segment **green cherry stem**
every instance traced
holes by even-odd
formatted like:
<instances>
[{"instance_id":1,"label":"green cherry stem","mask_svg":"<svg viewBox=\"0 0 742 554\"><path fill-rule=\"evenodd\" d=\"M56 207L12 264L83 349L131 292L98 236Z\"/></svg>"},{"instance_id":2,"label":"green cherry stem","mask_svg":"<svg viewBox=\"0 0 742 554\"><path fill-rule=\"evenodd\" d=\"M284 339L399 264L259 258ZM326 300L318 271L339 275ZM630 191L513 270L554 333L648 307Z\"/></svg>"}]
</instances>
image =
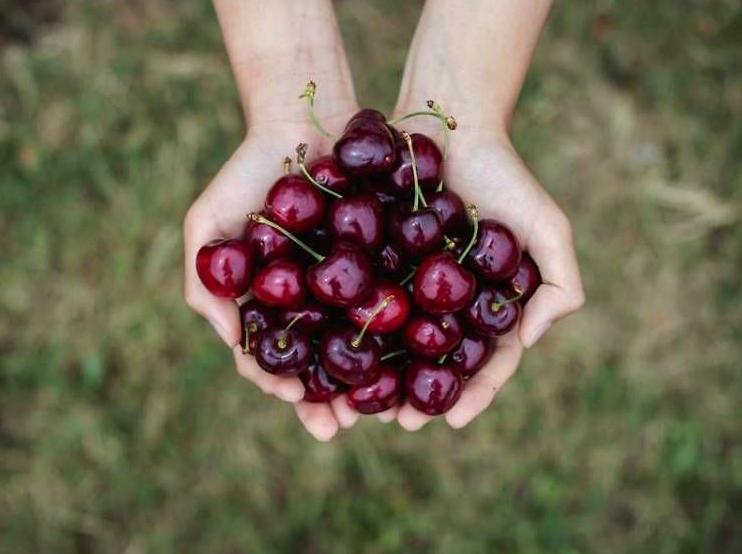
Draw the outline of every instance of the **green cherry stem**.
<instances>
[{"instance_id":1,"label":"green cherry stem","mask_svg":"<svg viewBox=\"0 0 742 554\"><path fill-rule=\"evenodd\" d=\"M400 281L399 286L403 286L413 278L416 272L417 268L418 267L412 266L412 269L408 275L404 277L402 281Z\"/></svg>"},{"instance_id":2,"label":"green cherry stem","mask_svg":"<svg viewBox=\"0 0 742 554\"><path fill-rule=\"evenodd\" d=\"M249 354L251 353L249 344L250 340L250 334L258 331L256 323L252 322L244 325L244 337L245 335L244 343L240 346L242 346L242 354Z\"/></svg>"},{"instance_id":3,"label":"green cherry stem","mask_svg":"<svg viewBox=\"0 0 742 554\"><path fill-rule=\"evenodd\" d=\"M413 174L414 190L413 211L417 211L419 206L419 200L422 201L423 206L428 206L420 188L419 183L416 160L410 134L406 131L402 131L401 136L407 145L411 160L411 165Z\"/></svg>"},{"instance_id":4,"label":"green cherry stem","mask_svg":"<svg viewBox=\"0 0 742 554\"><path fill-rule=\"evenodd\" d=\"M351 342L351 346L354 348L358 348L370 324L394 299L394 295L389 295L382 300L373 310L360 331Z\"/></svg>"},{"instance_id":5,"label":"green cherry stem","mask_svg":"<svg viewBox=\"0 0 742 554\"><path fill-rule=\"evenodd\" d=\"M500 302L496 301L492 303L490 307L493 312L497 312L505 306L511 303L518 301L523 295L522 291L518 291L516 288L516 296L507 299Z\"/></svg>"},{"instance_id":6,"label":"green cherry stem","mask_svg":"<svg viewBox=\"0 0 742 554\"><path fill-rule=\"evenodd\" d=\"M404 350L397 350L399 351L394 351L386 354L380 358L381 361L385 361L392 358L406 353L408 351Z\"/></svg>"},{"instance_id":7,"label":"green cherry stem","mask_svg":"<svg viewBox=\"0 0 742 554\"><path fill-rule=\"evenodd\" d=\"M292 161L290 157L286 156L283 161L283 167L284 175L289 175L291 172Z\"/></svg>"},{"instance_id":8,"label":"green cherry stem","mask_svg":"<svg viewBox=\"0 0 742 554\"><path fill-rule=\"evenodd\" d=\"M438 360L438 364L443 364L445 361L448 355L448 353L444 353Z\"/></svg>"},{"instance_id":9,"label":"green cherry stem","mask_svg":"<svg viewBox=\"0 0 742 554\"><path fill-rule=\"evenodd\" d=\"M392 120L388 123L395 125L403 121L416 117L425 116L434 117L440 121L442 126L444 136L443 140L444 144L443 152L444 160L447 155L449 142L449 131L454 131L457 127L457 120L452 116L446 115L440 105L429 99L426 103L430 111L425 110L412 112Z\"/></svg>"},{"instance_id":10,"label":"green cherry stem","mask_svg":"<svg viewBox=\"0 0 742 554\"><path fill-rule=\"evenodd\" d=\"M306 168L305 162L307 147L307 143L301 143L296 147L297 159L297 164L304 177L312 183L316 187L326 193L339 199L343 198L343 196L336 192L326 187L313 178Z\"/></svg>"},{"instance_id":11,"label":"green cherry stem","mask_svg":"<svg viewBox=\"0 0 742 554\"><path fill-rule=\"evenodd\" d=\"M460 265L464 260L473 247L477 240L478 232L479 217L477 208L473 205L469 205L467 208L467 212L472 223L473 227L472 236L469 242L466 247L457 260Z\"/></svg>"},{"instance_id":12,"label":"green cherry stem","mask_svg":"<svg viewBox=\"0 0 742 554\"><path fill-rule=\"evenodd\" d=\"M307 108L309 117L312 123L321 134L329 138L336 138L324 128L316 114L314 107L314 98L315 100L317 86L315 82L310 80L307 84L303 92L298 98L307 100Z\"/></svg>"},{"instance_id":13,"label":"green cherry stem","mask_svg":"<svg viewBox=\"0 0 742 554\"><path fill-rule=\"evenodd\" d=\"M304 312L298 314L287 324L277 342L279 349L284 350L287 345L287 334L294 324L302 318L308 314L305 310Z\"/></svg>"},{"instance_id":14,"label":"green cherry stem","mask_svg":"<svg viewBox=\"0 0 742 554\"><path fill-rule=\"evenodd\" d=\"M300 239L293 234L276 223L257 213L248 214L248 218L258 223L264 224L277 230L291 240L319 262L323 261L325 257L321 255Z\"/></svg>"}]
</instances>

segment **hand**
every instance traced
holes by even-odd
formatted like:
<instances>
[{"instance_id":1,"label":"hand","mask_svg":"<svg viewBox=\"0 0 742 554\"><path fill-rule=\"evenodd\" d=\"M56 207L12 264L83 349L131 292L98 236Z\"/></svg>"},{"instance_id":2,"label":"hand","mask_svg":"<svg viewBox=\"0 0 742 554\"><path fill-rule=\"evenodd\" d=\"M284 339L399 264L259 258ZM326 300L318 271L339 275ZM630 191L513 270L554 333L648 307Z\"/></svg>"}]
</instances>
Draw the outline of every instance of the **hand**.
<instances>
[{"instance_id":1,"label":"hand","mask_svg":"<svg viewBox=\"0 0 742 554\"><path fill-rule=\"evenodd\" d=\"M507 225L516 235L522 247L530 253L540 268L543 282L525 308L521 322L517 328L498 340L494 357L475 377L468 381L459 401L444 417L453 428L463 427L489 406L496 394L514 373L519 363L523 348L532 346L556 320L578 309L585 300L573 245L571 226L566 216L528 170L504 132L469 128L451 133L450 148L445 167L445 185L460 195L466 202L477 206L481 218L493 218ZM398 422L407 430L417 430L431 419L408 404L399 411ZM421 121L408 126L422 126ZM432 128L423 125L429 134Z\"/></svg>"}]
</instances>

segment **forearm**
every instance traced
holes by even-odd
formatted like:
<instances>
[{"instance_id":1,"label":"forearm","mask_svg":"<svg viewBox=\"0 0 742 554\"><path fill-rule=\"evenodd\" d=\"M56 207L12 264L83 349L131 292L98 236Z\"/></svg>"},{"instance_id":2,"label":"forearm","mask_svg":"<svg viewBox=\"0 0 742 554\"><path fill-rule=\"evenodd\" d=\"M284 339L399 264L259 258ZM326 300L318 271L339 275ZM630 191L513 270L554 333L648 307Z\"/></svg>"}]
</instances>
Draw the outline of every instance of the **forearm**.
<instances>
[{"instance_id":1,"label":"forearm","mask_svg":"<svg viewBox=\"0 0 742 554\"><path fill-rule=\"evenodd\" d=\"M549 12L552 0L468 0L464 2L452 2L448 0L427 0L407 60L398 106L406 110L422 107L429 97L433 97L449 112L454 114L462 128L488 126L505 128L509 122L542 28Z\"/></svg>"},{"instance_id":2,"label":"forearm","mask_svg":"<svg viewBox=\"0 0 742 554\"><path fill-rule=\"evenodd\" d=\"M320 83L320 91L317 97L316 110L321 117L330 118L340 112L338 106L355 100L352 81L331 0L213 0L247 120L252 126L265 122L293 122L306 120L305 106L297 98L310 78Z\"/></svg>"}]
</instances>

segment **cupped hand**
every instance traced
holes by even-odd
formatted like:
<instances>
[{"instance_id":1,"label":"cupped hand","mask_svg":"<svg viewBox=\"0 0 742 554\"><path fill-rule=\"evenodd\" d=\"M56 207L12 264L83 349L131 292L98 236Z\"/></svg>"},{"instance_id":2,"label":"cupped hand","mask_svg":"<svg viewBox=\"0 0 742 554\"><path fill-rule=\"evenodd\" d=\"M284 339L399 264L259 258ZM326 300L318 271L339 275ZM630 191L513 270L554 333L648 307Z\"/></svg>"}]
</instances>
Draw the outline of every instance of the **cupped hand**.
<instances>
[{"instance_id":1,"label":"cupped hand","mask_svg":"<svg viewBox=\"0 0 742 554\"><path fill-rule=\"evenodd\" d=\"M196 274L195 265L196 254L201 246L213 239L242 237L248 214L262 209L266 192L283 171L283 161L286 156L293 156L296 145L303 141L309 145L309 159L330 151L331 142L309 125L298 125L281 121L253 127L247 137L189 209L184 221L185 265L185 298L190 307L207 319L232 352L238 373L258 386L262 391L294 404L298 416L309 432L319 440L330 440L340 427L351 427L359 415L348 407L344 395L329 404L312 404L303 401L304 389L300 379L274 376L262 370L252 356L243 353L240 343L242 333L237 302L215 297L203 285ZM355 110L349 105L348 109L325 121L330 129L340 127Z\"/></svg>"},{"instance_id":2,"label":"cupped hand","mask_svg":"<svg viewBox=\"0 0 742 554\"><path fill-rule=\"evenodd\" d=\"M584 302L584 295L573 243L571 226L568 218L530 172L513 147L505 132L476 129L462 129L451 133L449 150L445 165L445 183L448 188L458 193L467 204L474 204L478 209L480 218L493 218L507 225L515 234L524 250L528 251L539 267L543 282L526 306L518 327L497 340L495 354L487 365L466 384L460 400L444 417L450 426L456 428L465 426L490 405L497 393L517 369L523 350L535 344L555 321L578 309ZM431 419L407 404L399 410L398 421L407 430L417 430ZM412 131L420 128L429 133L434 129L429 123L410 120L399 125Z\"/></svg>"}]
</instances>

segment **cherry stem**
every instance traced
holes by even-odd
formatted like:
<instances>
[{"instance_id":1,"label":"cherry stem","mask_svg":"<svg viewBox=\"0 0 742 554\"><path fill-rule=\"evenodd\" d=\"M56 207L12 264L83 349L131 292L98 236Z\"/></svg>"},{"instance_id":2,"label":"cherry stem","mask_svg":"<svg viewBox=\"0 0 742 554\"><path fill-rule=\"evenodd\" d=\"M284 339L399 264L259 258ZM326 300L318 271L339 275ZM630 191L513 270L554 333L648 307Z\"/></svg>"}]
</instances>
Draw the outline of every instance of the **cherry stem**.
<instances>
[{"instance_id":1,"label":"cherry stem","mask_svg":"<svg viewBox=\"0 0 742 554\"><path fill-rule=\"evenodd\" d=\"M253 322L244 325L244 329L245 337L244 343L242 346L242 354L249 354L251 353L249 344L250 340L250 333L253 333L257 331L257 325Z\"/></svg>"},{"instance_id":2,"label":"cherry stem","mask_svg":"<svg viewBox=\"0 0 742 554\"><path fill-rule=\"evenodd\" d=\"M358 348L370 324L379 314L382 311L395 299L394 295L389 295L382 300L373 310L356 337L351 342L351 346L354 348Z\"/></svg>"},{"instance_id":3,"label":"cherry stem","mask_svg":"<svg viewBox=\"0 0 742 554\"><path fill-rule=\"evenodd\" d=\"M447 155L449 142L449 131L457 129L457 120L452 116L446 115L440 105L432 100L428 100L426 104L430 110L428 111L415 111L389 121L392 126L411 118L421 116L429 116L437 118L441 123L444 135L444 145L443 154L445 159Z\"/></svg>"},{"instance_id":4,"label":"cherry stem","mask_svg":"<svg viewBox=\"0 0 742 554\"><path fill-rule=\"evenodd\" d=\"M497 312L505 306L516 301L520 299L523 295L522 291L518 291L516 288L516 296L507 299L500 302L496 301L491 304L490 307L493 312Z\"/></svg>"},{"instance_id":5,"label":"cherry stem","mask_svg":"<svg viewBox=\"0 0 742 554\"><path fill-rule=\"evenodd\" d=\"M397 350L399 351L394 351L386 354L380 358L380 361L385 361L392 358L406 353L408 351L404 350Z\"/></svg>"},{"instance_id":6,"label":"cherry stem","mask_svg":"<svg viewBox=\"0 0 742 554\"><path fill-rule=\"evenodd\" d=\"M472 236L467 246L461 254L457 260L460 265L464 260L475 244L477 239L478 231L479 217L477 208L473 205L469 205L467 211L468 214L473 226Z\"/></svg>"},{"instance_id":7,"label":"cherry stem","mask_svg":"<svg viewBox=\"0 0 742 554\"><path fill-rule=\"evenodd\" d=\"M400 286L403 286L413 278L416 272L417 268L413 266L413 267L409 274L401 281L399 282Z\"/></svg>"},{"instance_id":8,"label":"cherry stem","mask_svg":"<svg viewBox=\"0 0 742 554\"><path fill-rule=\"evenodd\" d=\"M299 314L298 314L287 324L277 342L278 345L281 350L285 349L287 345L287 334L294 324L302 318L306 316L308 312L305 311Z\"/></svg>"},{"instance_id":9,"label":"cherry stem","mask_svg":"<svg viewBox=\"0 0 742 554\"><path fill-rule=\"evenodd\" d=\"M448 355L448 353L444 353L438 360L438 363L441 364L443 364L445 361Z\"/></svg>"},{"instance_id":10,"label":"cherry stem","mask_svg":"<svg viewBox=\"0 0 742 554\"><path fill-rule=\"evenodd\" d=\"M323 135L330 138L334 138L334 136L325 129L318 118L314 109L314 101L316 94L317 84L313 81L309 81L306 86L303 92L299 97L301 99L306 99L307 101L308 114L312 123L319 132Z\"/></svg>"},{"instance_id":11,"label":"cherry stem","mask_svg":"<svg viewBox=\"0 0 742 554\"><path fill-rule=\"evenodd\" d=\"M326 187L313 178L306 168L305 164L305 160L307 148L307 144L301 143L296 147L297 159L297 164L300 170L306 179L310 181L313 185L326 193L339 199L343 198L343 196L336 192Z\"/></svg>"},{"instance_id":12,"label":"cherry stem","mask_svg":"<svg viewBox=\"0 0 742 554\"><path fill-rule=\"evenodd\" d=\"M317 252L308 245L286 229L274 222L257 213L248 214L248 218L256 222L264 224L279 231L313 257L319 262L323 261L326 258Z\"/></svg>"},{"instance_id":13,"label":"cherry stem","mask_svg":"<svg viewBox=\"0 0 742 554\"><path fill-rule=\"evenodd\" d=\"M289 175L291 173L291 169L292 161L290 157L286 156L283 161L283 170L285 175Z\"/></svg>"},{"instance_id":14,"label":"cherry stem","mask_svg":"<svg viewBox=\"0 0 742 554\"><path fill-rule=\"evenodd\" d=\"M413 174L414 190L413 211L418 211L419 201L421 199L424 206L428 205L420 189L415 155L411 137L408 132L402 130L401 136L407 145L411 160L411 165Z\"/></svg>"}]
</instances>

